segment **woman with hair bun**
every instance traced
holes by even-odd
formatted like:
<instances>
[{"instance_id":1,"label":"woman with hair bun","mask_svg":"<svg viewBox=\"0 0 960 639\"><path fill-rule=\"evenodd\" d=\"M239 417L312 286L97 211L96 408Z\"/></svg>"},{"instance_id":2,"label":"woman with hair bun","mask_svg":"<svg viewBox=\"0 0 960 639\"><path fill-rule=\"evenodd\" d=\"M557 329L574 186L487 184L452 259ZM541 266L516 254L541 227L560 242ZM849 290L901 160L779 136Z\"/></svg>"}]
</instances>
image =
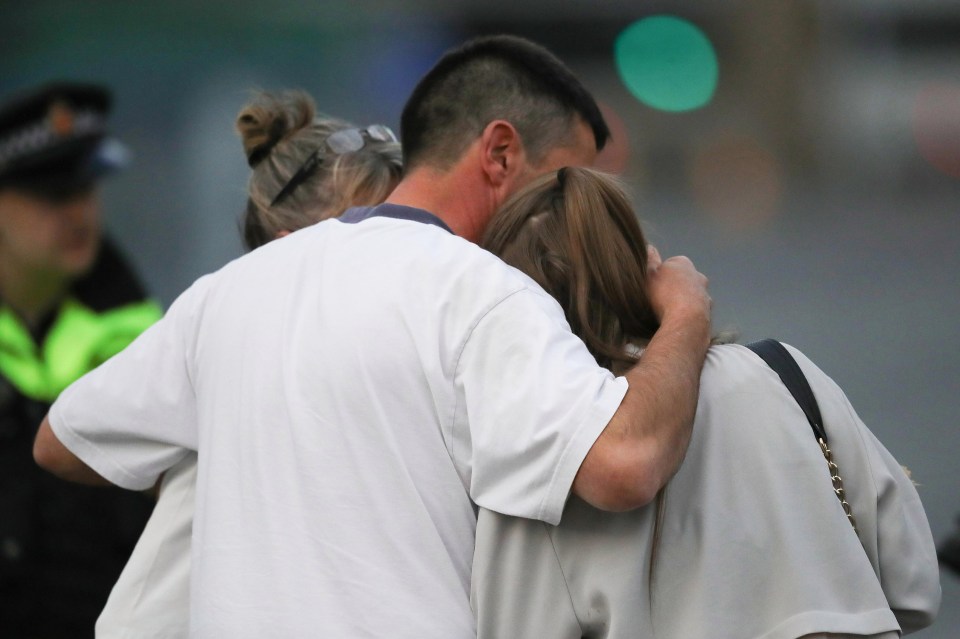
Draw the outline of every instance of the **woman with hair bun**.
<instances>
[{"instance_id":1,"label":"woman with hair bun","mask_svg":"<svg viewBox=\"0 0 960 639\"><path fill-rule=\"evenodd\" d=\"M248 184L248 200L242 223L242 237L248 251L325 219L336 217L350 207L382 203L399 181L402 171L401 147L391 130L380 123L361 128L341 119L318 114L313 99L301 90L278 93L259 92L241 110L235 122L251 172ZM98 639L149 637L177 638L188 637L191 539L198 455L191 452L162 476L154 512L95 626Z\"/></svg>"},{"instance_id":2,"label":"woman with hair bun","mask_svg":"<svg viewBox=\"0 0 960 639\"><path fill-rule=\"evenodd\" d=\"M796 349L788 347L813 389L853 516L849 520L834 489L826 460L801 409L773 370L744 345L715 343L706 356L691 444L680 468L650 506L624 513L604 512L571 495L558 527L480 509L472 578L472 597L480 639L525 638L798 639L853 637L891 639L930 625L937 613L941 596L934 543L918 494L908 475L858 417L839 387ZM573 331L579 335L599 363L619 375L639 358L658 325L646 291L647 245L625 191L613 177L586 169L567 168L537 180L505 204L488 226L482 245L535 280L559 302Z\"/></svg>"},{"instance_id":3,"label":"woman with hair bun","mask_svg":"<svg viewBox=\"0 0 960 639\"><path fill-rule=\"evenodd\" d=\"M303 91L289 91L281 94L260 93L240 111L236 123L251 170L248 186L248 204L243 223L243 237L247 249L251 250L279 237L322 220L338 216L349 207L379 204L386 198L399 181L402 171L401 147L389 127L377 124L361 129L339 118L317 115L313 100Z\"/></svg>"}]
</instances>

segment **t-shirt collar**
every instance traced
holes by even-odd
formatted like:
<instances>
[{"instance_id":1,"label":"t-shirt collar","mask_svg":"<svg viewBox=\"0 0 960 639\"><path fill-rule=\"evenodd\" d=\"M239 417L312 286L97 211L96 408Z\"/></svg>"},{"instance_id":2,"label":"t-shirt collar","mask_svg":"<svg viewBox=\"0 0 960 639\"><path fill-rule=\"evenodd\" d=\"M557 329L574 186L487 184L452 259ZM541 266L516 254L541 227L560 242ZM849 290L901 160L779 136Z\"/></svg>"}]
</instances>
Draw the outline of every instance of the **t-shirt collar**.
<instances>
[{"instance_id":1,"label":"t-shirt collar","mask_svg":"<svg viewBox=\"0 0 960 639\"><path fill-rule=\"evenodd\" d=\"M426 210L400 205L384 203L373 207L354 207L347 210L337 219L342 222L354 224L373 217L383 217L414 221L437 226L451 233L452 231L443 220Z\"/></svg>"}]
</instances>

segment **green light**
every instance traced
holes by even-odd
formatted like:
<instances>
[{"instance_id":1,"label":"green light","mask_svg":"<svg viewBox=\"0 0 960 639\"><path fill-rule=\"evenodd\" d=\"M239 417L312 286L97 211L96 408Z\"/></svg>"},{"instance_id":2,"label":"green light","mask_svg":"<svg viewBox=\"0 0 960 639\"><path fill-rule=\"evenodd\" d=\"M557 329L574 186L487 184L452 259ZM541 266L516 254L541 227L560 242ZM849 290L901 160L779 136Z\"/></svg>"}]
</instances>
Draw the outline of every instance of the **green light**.
<instances>
[{"instance_id":1,"label":"green light","mask_svg":"<svg viewBox=\"0 0 960 639\"><path fill-rule=\"evenodd\" d=\"M674 112L688 111L699 108L709 103L716 89L718 78L718 62L713 46L701 30L686 20L671 16L661 15L642 19L627 27L618 37L614 45L615 59L619 74L629 91L642 102L656 109Z\"/></svg>"}]
</instances>

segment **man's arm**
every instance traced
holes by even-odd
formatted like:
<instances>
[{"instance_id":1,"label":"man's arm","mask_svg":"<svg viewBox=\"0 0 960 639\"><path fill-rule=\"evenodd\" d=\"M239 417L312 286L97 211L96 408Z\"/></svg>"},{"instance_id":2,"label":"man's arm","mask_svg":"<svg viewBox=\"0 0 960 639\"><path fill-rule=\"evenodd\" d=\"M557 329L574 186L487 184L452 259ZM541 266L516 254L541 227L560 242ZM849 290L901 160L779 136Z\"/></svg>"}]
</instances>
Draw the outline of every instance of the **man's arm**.
<instances>
[{"instance_id":1,"label":"man's arm","mask_svg":"<svg viewBox=\"0 0 960 639\"><path fill-rule=\"evenodd\" d=\"M47 414L42 422L35 439L33 453L35 461L44 469L63 479L79 483L93 485L107 485L111 483L100 475L64 446L52 429Z\"/></svg>"},{"instance_id":2,"label":"man's arm","mask_svg":"<svg viewBox=\"0 0 960 639\"><path fill-rule=\"evenodd\" d=\"M710 341L710 302L706 280L686 257L673 257L661 263L656 251L652 248L649 265L649 283L651 299L661 320L661 326L649 343L637 365L625 374L629 388L619 408L585 457L573 483L573 492L595 507L614 511L627 510L648 504L678 469L689 444L699 391L700 373Z\"/></svg>"}]
</instances>

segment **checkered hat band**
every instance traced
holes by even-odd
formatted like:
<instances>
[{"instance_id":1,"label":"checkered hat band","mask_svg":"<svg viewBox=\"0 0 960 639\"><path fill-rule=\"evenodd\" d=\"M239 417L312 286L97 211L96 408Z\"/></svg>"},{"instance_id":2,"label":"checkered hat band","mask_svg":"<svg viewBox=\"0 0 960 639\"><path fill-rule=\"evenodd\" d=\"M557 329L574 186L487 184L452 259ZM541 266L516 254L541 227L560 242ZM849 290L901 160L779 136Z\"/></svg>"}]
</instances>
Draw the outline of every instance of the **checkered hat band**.
<instances>
[{"instance_id":1,"label":"checkered hat band","mask_svg":"<svg viewBox=\"0 0 960 639\"><path fill-rule=\"evenodd\" d=\"M45 119L28 126L0 140L0 169L5 168L10 162L23 156L29 155L68 140L94 134L101 134L105 132L105 119L98 111L75 111L71 132L64 134L55 130L49 120Z\"/></svg>"}]
</instances>

